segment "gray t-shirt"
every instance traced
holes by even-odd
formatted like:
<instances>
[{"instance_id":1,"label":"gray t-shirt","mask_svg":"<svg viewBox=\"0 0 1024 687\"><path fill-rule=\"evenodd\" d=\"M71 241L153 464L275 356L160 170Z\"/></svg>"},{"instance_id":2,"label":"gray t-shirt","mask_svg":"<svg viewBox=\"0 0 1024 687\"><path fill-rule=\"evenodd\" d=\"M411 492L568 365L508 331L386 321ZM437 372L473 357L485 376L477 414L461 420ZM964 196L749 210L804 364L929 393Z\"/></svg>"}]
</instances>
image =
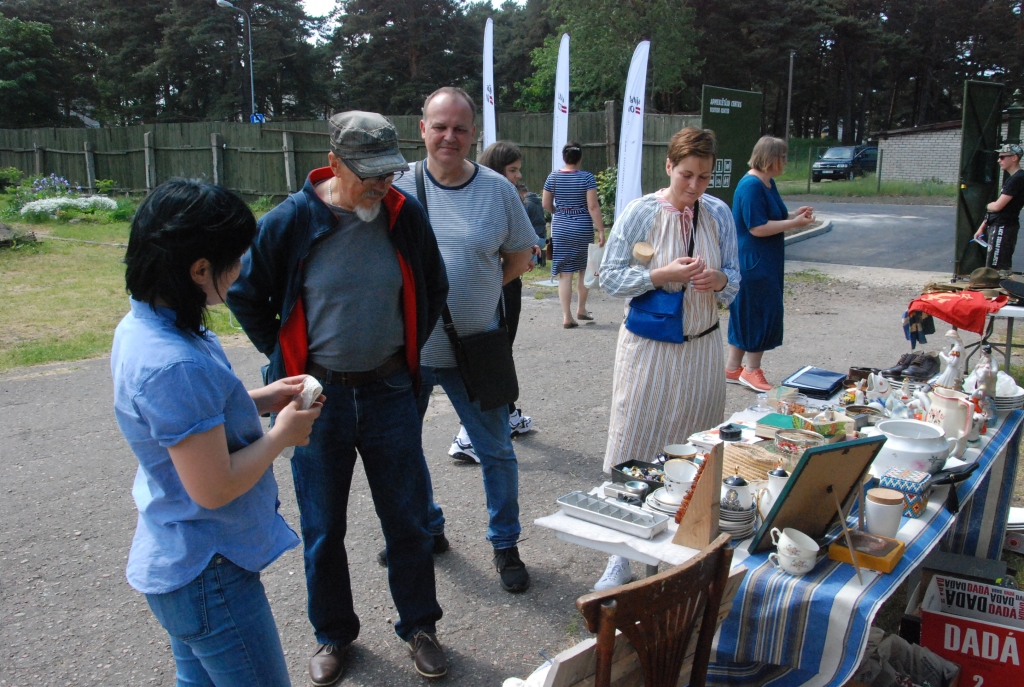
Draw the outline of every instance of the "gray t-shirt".
<instances>
[{"instance_id":1,"label":"gray t-shirt","mask_svg":"<svg viewBox=\"0 0 1024 687\"><path fill-rule=\"evenodd\" d=\"M448 305L456 329L461 336L492 330L498 327L498 305L502 290L501 253L510 254L527 250L537 243L537 237L515 188L506 178L486 167L479 166L469 182L457 187L442 186L424 169L424 181L429 219L445 264L449 283ZM448 368L457 366L450 343L439 320L421 353L421 363L426 366ZM417 198L414 165L410 165L410 171L394 184L409 196Z\"/></svg>"},{"instance_id":2,"label":"gray t-shirt","mask_svg":"<svg viewBox=\"0 0 1024 687\"><path fill-rule=\"evenodd\" d=\"M401 300L402 276L396 252L388 236L388 220L385 208L371 223L364 222L351 212L329 205L341 221L339 227L311 246L304 270L303 300L307 322L310 360L329 369L346 372L360 372L376 369L404 345L404 325Z\"/></svg>"}]
</instances>

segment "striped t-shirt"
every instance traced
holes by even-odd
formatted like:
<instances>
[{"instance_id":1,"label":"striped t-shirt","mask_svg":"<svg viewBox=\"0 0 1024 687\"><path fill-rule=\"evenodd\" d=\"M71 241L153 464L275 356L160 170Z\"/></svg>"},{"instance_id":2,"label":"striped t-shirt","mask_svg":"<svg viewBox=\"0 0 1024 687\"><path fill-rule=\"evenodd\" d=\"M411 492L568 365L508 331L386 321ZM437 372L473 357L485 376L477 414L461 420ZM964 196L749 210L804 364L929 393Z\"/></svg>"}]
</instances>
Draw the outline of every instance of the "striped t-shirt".
<instances>
[{"instance_id":1,"label":"striped t-shirt","mask_svg":"<svg viewBox=\"0 0 1024 687\"><path fill-rule=\"evenodd\" d=\"M542 189L552 193L556 211L587 210L587 190L597 189L596 178L589 172L580 170L570 171L557 170L549 174Z\"/></svg>"},{"instance_id":2,"label":"striped t-shirt","mask_svg":"<svg viewBox=\"0 0 1024 687\"><path fill-rule=\"evenodd\" d=\"M537 238L516 188L505 178L492 170L475 164L476 170L470 180L458 187L445 187L436 182L424 165L424 181L429 219L445 264L449 285L447 301L456 330L462 336L488 331L498 327L498 306L502 291L501 253L510 254L527 250L537 243ZM439 319L421 354L421 363L426 366L445 368L456 367L456 362L448 338ZM410 165L410 172L394 183L397 188L412 198L417 198L414 165Z\"/></svg>"}]
</instances>

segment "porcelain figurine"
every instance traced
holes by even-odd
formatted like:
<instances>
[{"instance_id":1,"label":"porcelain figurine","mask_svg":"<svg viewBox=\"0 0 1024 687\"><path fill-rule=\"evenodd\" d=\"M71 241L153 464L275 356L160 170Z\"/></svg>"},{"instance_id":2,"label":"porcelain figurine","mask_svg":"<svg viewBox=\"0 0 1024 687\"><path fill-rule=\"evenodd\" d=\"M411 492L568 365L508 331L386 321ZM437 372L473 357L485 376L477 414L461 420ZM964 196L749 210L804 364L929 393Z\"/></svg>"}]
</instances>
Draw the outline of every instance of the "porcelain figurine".
<instances>
[{"instance_id":1,"label":"porcelain figurine","mask_svg":"<svg viewBox=\"0 0 1024 687\"><path fill-rule=\"evenodd\" d=\"M964 354L964 346L957 329L951 329L945 335L952 343L949 353L940 352L939 357L947 365L933 385L937 387L943 387L956 390L960 390L963 376L965 363Z\"/></svg>"},{"instance_id":2,"label":"porcelain figurine","mask_svg":"<svg viewBox=\"0 0 1024 687\"><path fill-rule=\"evenodd\" d=\"M878 399L884 404L891 394L892 388L888 380L880 374L870 373L867 378L866 394L866 398L868 402Z\"/></svg>"}]
</instances>

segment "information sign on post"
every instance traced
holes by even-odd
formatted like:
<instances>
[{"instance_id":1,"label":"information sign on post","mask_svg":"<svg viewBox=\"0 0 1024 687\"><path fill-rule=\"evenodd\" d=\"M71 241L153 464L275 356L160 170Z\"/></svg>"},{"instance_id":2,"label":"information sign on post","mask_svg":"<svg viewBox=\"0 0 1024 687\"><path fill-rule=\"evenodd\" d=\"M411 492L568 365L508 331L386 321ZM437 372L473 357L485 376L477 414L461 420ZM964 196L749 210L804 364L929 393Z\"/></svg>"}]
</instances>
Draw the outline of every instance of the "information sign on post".
<instances>
[{"instance_id":1,"label":"information sign on post","mask_svg":"<svg viewBox=\"0 0 1024 687\"><path fill-rule=\"evenodd\" d=\"M762 99L762 93L737 90L705 85L702 94L702 126L715 132L718 143L718 156L707 192L731 205L735 187L748 170L747 162L754 146L760 137L760 122Z\"/></svg>"},{"instance_id":2,"label":"information sign on post","mask_svg":"<svg viewBox=\"0 0 1024 687\"><path fill-rule=\"evenodd\" d=\"M253 113L250 117L250 122L253 124L265 124L265 115L261 113Z\"/></svg>"}]
</instances>

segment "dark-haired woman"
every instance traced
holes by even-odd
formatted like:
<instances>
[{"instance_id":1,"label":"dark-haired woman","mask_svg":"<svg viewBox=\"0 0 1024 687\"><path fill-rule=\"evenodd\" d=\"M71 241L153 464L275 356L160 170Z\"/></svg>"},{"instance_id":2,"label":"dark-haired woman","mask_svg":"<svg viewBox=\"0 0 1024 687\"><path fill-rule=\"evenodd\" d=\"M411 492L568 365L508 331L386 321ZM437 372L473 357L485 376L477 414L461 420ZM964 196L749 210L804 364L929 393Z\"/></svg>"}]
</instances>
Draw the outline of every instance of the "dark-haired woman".
<instances>
[{"instance_id":1,"label":"dark-haired woman","mask_svg":"<svg viewBox=\"0 0 1024 687\"><path fill-rule=\"evenodd\" d=\"M284 379L248 393L233 371L216 336L205 327L207 307L222 303L228 288L239 274L240 259L256 235L255 219L243 200L225 189L193 181L172 180L158 186L141 204L133 220L126 257L126 282L131 309L116 329L111 356L115 412L119 427L140 463L132 492L140 515L127 564L128 583L145 596L153 612L170 637L178 685L275 686L290 684L279 635L258 573L300 540L277 511L277 485L270 466L286 447L306 444L323 397L305 411L294 398L302 390L304 375ZM264 434L259 415L278 413L274 427Z\"/></svg>"},{"instance_id":2,"label":"dark-haired woman","mask_svg":"<svg viewBox=\"0 0 1024 687\"><path fill-rule=\"evenodd\" d=\"M594 243L594 232L597 227L599 245L604 246L605 236L595 177L591 173L578 169L583 154L581 144L574 141L566 144L563 149L564 167L548 176L543 188L543 208L552 214L552 239L553 245L552 276L558 275L559 285L558 290L563 316L563 328L573 328L579 326L571 311L573 273L578 273L578 288L579 294L576 317L581 320L594 319L585 308L589 290L584 283L589 244Z\"/></svg>"},{"instance_id":3,"label":"dark-haired woman","mask_svg":"<svg viewBox=\"0 0 1024 687\"><path fill-rule=\"evenodd\" d=\"M522 178L522 154L517 145L507 141L496 141L485 150L478 162L506 177L514 186L518 186ZM518 328L522 305L522 278L518 277L503 286L503 298L510 345L514 343ZM510 430L512 436L526 434L532 429L532 417L524 415L521 409L511 402L508 406ZM461 427L450 452L465 453L467 449L472 451L472 445L465 428ZM536 255L540 253L539 248L535 248Z\"/></svg>"}]
</instances>

